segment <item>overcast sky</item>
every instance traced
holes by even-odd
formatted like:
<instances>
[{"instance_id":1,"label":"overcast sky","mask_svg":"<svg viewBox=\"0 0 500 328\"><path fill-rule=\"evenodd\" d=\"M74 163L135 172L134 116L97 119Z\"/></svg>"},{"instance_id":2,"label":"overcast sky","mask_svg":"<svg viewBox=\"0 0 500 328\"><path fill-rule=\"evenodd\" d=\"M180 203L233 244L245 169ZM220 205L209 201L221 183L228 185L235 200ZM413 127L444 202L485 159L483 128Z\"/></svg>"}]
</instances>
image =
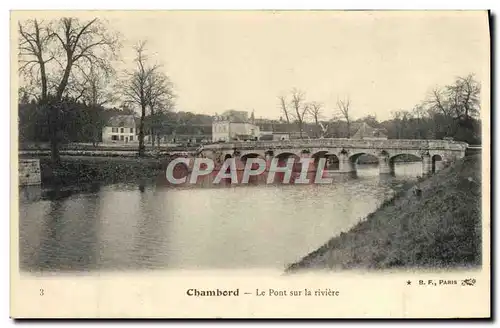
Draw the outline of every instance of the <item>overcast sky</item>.
<instances>
[{"instance_id":1,"label":"overcast sky","mask_svg":"<svg viewBox=\"0 0 500 328\"><path fill-rule=\"evenodd\" d=\"M125 62L132 62L132 45L141 40L148 40L147 49L155 60L160 61L175 85L178 96L176 109L209 114L220 113L228 109L255 110L255 117L279 118L281 114L277 97L290 91L294 87L304 90L308 101L324 102L326 119L330 118L335 110L337 98L351 97L352 115L357 118L371 114L381 120L389 118L392 111L413 108L434 86L451 83L456 76L474 73L483 84L489 81L489 38L486 12L253 12L131 12L95 12L88 15L107 19L111 28L118 30L124 37L122 54Z\"/></svg>"}]
</instances>

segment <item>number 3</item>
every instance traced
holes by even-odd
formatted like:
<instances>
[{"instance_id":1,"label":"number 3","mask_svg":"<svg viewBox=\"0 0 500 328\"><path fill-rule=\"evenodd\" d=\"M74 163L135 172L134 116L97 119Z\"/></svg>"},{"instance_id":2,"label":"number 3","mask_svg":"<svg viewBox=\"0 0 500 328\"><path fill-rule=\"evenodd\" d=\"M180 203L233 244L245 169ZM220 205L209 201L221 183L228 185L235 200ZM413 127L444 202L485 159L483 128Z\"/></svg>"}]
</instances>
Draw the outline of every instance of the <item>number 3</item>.
<instances>
[{"instance_id":1,"label":"number 3","mask_svg":"<svg viewBox=\"0 0 500 328\"><path fill-rule=\"evenodd\" d=\"M44 294L44 289L40 289L40 296L43 296Z\"/></svg>"}]
</instances>

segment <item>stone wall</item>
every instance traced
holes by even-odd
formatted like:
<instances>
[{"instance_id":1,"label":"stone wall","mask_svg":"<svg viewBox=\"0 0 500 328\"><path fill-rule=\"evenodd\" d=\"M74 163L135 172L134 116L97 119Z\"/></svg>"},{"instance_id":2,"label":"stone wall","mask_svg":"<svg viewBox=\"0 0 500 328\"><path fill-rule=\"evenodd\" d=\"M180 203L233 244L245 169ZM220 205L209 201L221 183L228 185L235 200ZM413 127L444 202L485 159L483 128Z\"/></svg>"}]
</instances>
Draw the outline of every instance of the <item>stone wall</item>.
<instances>
[{"instance_id":1,"label":"stone wall","mask_svg":"<svg viewBox=\"0 0 500 328\"><path fill-rule=\"evenodd\" d=\"M41 184L41 178L40 161L37 159L19 159L19 185L22 186L33 185L37 185Z\"/></svg>"}]
</instances>

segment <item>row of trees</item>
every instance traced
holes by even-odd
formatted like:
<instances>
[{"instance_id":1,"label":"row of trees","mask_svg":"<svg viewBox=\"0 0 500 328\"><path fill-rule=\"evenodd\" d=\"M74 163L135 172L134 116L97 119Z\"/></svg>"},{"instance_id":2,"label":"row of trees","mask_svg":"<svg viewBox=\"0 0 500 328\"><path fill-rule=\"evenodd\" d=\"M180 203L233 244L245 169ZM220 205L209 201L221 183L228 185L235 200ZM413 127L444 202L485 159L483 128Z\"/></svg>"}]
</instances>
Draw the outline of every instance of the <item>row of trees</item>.
<instances>
[{"instance_id":1,"label":"row of trees","mask_svg":"<svg viewBox=\"0 0 500 328\"><path fill-rule=\"evenodd\" d=\"M102 130L112 116L126 114L136 116L136 112L129 106L111 107L101 106L95 112L80 101L67 100L61 112L61 129L60 133L61 143L81 142L92 143L96 146L102 139ZM144 121L144 130L149 135L152 124L156 138L154 142L159 143L161 137L177 135L206 135L211 133L212 116L181 111L168 111L166 112L156 113L154 118L147 114ZM45 143L50 141L45 114L40 111L36 101L21 97L19 105L19 140L24 147L32 143ZM137 125L141 118L136 118Z\"/></svg>"},{"instance_id":2,"label":"row of trees","mask_svg":"<svg viewBox=\"0 0 500 328\"><path fill-rule=\"evenodd\" d=\"M287 124L293 123L297 123L301 139L302 138L306 123L310 119L313 121L319 132L316 133L316 137L324 137L327 133L331 123L335 121L343 120L347 123L347 128L350 132L351 119L350 112L350 104L351 102L349 98L337 100L337 107L330 120L325 121L325 109L323 103L315 101L306 101L305 92L297 88L293 88L290 93L290 101L287 95L278 96L280 109L285 118ZM351 134L348 131L348 136Z\"/></svg>"},{"instance_id":3,"label":"row of trees","mask_svg":"<svg viewBox=\"0 0 500 328\"><path fill-rule=\"evenodd\" d=\"M114 107L96 106L89 107L86 103L72 99L64 99L60 111L60 120L59 141L62 143L78 142L93 143L95 147L102 139L102 130L111 117L120 114L134 114L133 110L125 107L119 108ZM22 97L18 106L18 112L19 140L21 143L44 142L42 143L50 142L50 136L47 121L47 114L43 112L37 102L33 99L30 100L25 97Z\"/></svg>"},{"instance_id":4,"label":"row of trees","mask_svg":"<svg viewBox=\"0 0 500 328\"><path fill-rule=\"evenodd\" d=\"M97 142L102 124L106 117L103 110L105 105L115 103L120 99L125 106L141 108L139 130L139 155L144 156L144 133L146 117L149 113L150 123L150 131L153 136L155 127L162 119L164 114L173 108L175 96L172 83L162 69L161 65L152 61L146 54L146 42L142 41L135 47L134 69L121 72L116 72L112 64L119 59L120 35L109 29L106 23L97 18L87 21L66 17L61 19L48 21L31 20L19 22L18 27L19 46L18 59L21 84L20 90L20 120L25 121L31 117L33 122L42 123L39 129L31 129L35 134L46 135L50 142L53 162L59 162L59 145L66 138L72 139L70 126L74 123L90 126L84 134L85 138Z\"/></svg>"},{"instance_id":5,"label":"row of trees","mask_svg":"<svg viewBox=\"0 0 500 328\"><path fill-rule=\"evenodd\" d=\"M400 110L392 112L391 119L380 122L372 114L360 119L353 118L351 114L351 102L349 98L337 100L336 108L327 110L322 103L314 101L307 102L304 91L292 89L289 98L285 95L279 96L279 106L287 124L296 124L302 136L303 131L307 130L311 131L308 121L312 123L314 127L313 132L315 137L345 137L350 138L353 132L351 126L356 123L365 122L374 128L385 129L389 138L406 139L439 139L448 137L474 144L481 143L480 118L479 119L481 86L472 73L464 77L459 77L451 84L433 89L426 98L409 110Z\"/></svg>"}]
</instances>

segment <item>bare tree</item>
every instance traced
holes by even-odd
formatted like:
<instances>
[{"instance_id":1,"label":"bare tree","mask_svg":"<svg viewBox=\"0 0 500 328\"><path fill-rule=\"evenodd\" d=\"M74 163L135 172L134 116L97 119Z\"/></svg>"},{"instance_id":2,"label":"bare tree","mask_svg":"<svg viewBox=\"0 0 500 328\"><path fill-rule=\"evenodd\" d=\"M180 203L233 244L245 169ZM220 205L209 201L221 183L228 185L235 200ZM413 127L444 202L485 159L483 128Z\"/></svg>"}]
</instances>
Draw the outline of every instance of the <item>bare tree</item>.
<instances>
[{"instance_id":1,"label":"bare tree","mask_svg":"<svg viewBox=\"0 0 500 328\"><path fill-rule=\"evenodd\" d=\"M438 88L434 88L431 92L430 96L426 103L429 107L429 108L441 113L443 116L448 117L446 118L452 117L452 112L450 108L446 93L442 90Z\"/></svg>"},{"instance_id":2,"label":"bare tree","mask_svg":"<svg viewBox=\"0 0 500 328\"><path fill-rule=\"evenodd\" d=\"M474 74L470 74L465 77L458 77L454 83L443 88L437 88L433 89L426 103L430 113L440 113L444 118L446 135L455 135L460 125L468 122L479 113L479 101L481 86L474 78Z\"/></svg>"},{"instance_id":3,"label":"bare tree","mask_svg":"<svg viewBox=\"0 0 500 328\"><path fill-rule=\"evenodd\" d=\"M175 96L173 92L173 85L166 74L162 72L160 64L149 64L145 49L146 41L142 41L135 47L136 55L135 61L136 67L132 72L125 72L126 77L121 87L124 98L126 102L138 106L141 110L141 114L139 128L139 156L144 156L145 150L145 142L144 144L146 112L148 107L150 111L150 121L149 128L152 139L152 144L154 147L155 129L157 126L157 121L163 117L163 113L173 108Z\"/></svg>"},{"instance_id":4,"label":"bare tree","mask_svg":"<svg viewBox=\"0 0 500 328\"><path fill-rule=\"evenodd\" d=\"M479 113L479 99L481 86L474 78L474 74L470 74L465 77L459 77L455 82L455 83L446 87L446 91L449 101L450 112L452 111L456 119L469 119Z\"/></svg>"},{"instance_id":5,"label":"bare tree","mask_svg":"<svg viewBox=\"0 0 500 328\"><path fill-rule=\"evenodd\" d=\"M318 133L320 128L324 132L320 133L323 135L325 133L325 129L322 125L321 127L320 124L319 119L321 118L323 111L323 104L318 102L310 102L307 107L308 107L309 114L311 115L314 120L317 130L318 128L317 133ZM317 137L321 136L317 134Z\"/></svg>"},{"instance_id":6,"label":"bare tree","mask_svg":"<svg viewBox=\"0 0 500 328\"><path fill-rule=\"evenodd\" d=\"M78 83L75 68L82 72L88 72L91 67L101 67L106 69L110 66L110 62L115 56L119 47L118 35L109 32L109 28L97 18L87 21L82 21L78 19L65 17L61 19L47 22L35 20L30 20L18 23L19 43L18 59L20 66L20 74L34 90L39 89L36 98L43 111L47 112L50 135L52 160L57 163L59 159L59 139L61 102L70 85Z\"/></svg>"},{"instance_id":7,"label":"bare tree","mask_svg":"<svg viewBox=\"0 0 500 328\"><path fill-rule=\"evenodd\" d=\"M419 122L426 116L426 112L425 108L422 104L418 104L413 107L412 112L414 116Z\"/></svg>"},{"instance_id":8,"label":"bare tree","mask_svg":"<svg viewBox=\"0 0 500 328\"><path fill-rule=\"evenodd\" d=\"M291 105L294 111L294 116L298 122L299 126L300 136L301 140L303 137L303 128L305 115L306 115L309 109L308 105L305 101L305 93L295 88L292 90L292 94Z\"/></svg>"},{"instance_id":9,"label":"bare tree","mask_svg":"<svg viewBox=\"0 0 500 328\"><path fill-rule=\"evenodd\" d=\"M290 124L290 116L291 116L288 108L288 104L286 96L282 95L283 96L279 96L278 98L280 102L280 108L283 113L288 124Z\"/></svg>"},{"instance_id":10,"label":"bare tree","mask_svg":"<svg viewBox=\"0 0 500 328\"><path fill-rule=\"evenodd\" d=\"M144 126L146 114L146 108L150 103L148 97L150 77L158 69L158 65L148 65L145 51L146 41L141 41L134 48L136 55L135 59L134 59L136 66L134 70L125 72L126 77L121 86L121 90L125 99L125 102L129 104L136 105L140 108L141 112L139 127L139 144L138 153L140 157L143 157L145 153L144 134Z\"/></svg>"},{"instance_id":11,"label":"bare tree","mask_svg":"<svg viewBox=\"0 0 500 328\"><path fill-rule=\"evenodd\" d=\"M154 147L156 138L158 142L158 147L160 146L159 129L165 112L172 110L175 96L173 90L173 84L166 74L157 69L150 74L148 78L146 92L146 96L150 110L150 130L152 146Z\"/></svg>"},{"instance_id":12,"label":"bare tree","mask_svg":"<svg viewBox=\"0 0 500 328\"><path fill-rule=\"evenodd\" d=\"M417 127L418 127L416 132L419 139L422 137L422 132L420 126L421 128L422 123L424 120L426 115L426 111L424 106L422 104L418 104L413 108L412 113L415 118L417 122Z\"/></svg>"},{"instance_id":13,"label":"bare tree","mask_svg":"<svg viewBox=\"0 0 500 328\"><path fill-rule=\"evenodd\" d=\"M40 94L33 93L33 96L40 102L47 102L48 96L48 85L46 69L47 64L55 58L49 54L49 50L51 39L51 31L45 25L43 21L41 25L37 20L31 20L23 23L19 22L18 25L19 38L18 51L19 71L28 79L28 83L32 84L24 88L33 90L33 84L39 84L41 89Z\"/></svg>"},{"instance_id":14,"label":"bare tree","mask_svg":"<svg viewBox=\"0 0 500 328\"><path fill-rule=\"evenodd\" d=\"M79 90L75 100L81 99L81 100L88 109L88 116L89 122L87 122L90 126L92 130L92 142L94 146L97 146L100 138L100 133L104 125L102 114L102 106L118 99L109 87L111 80L115 77L114 70L100 70L95 67L91 67L88 74L83 71L83 83L78 84Z\"/></svg>"},{"instance_id":15,"label":"bare tree","mask_svg":"<svg viewBox=\"0 0 500 328\"><path fill-rule=\"evenodd\" d=\"M338 99L337 102L337 106L340 113L342 117L346 120L347 126L347 137L350 138L350 124L351 120L350 113L350 107L351 103L349 98L345 99L347 100L342 100Z\"/></svg>"}]
</instances>

